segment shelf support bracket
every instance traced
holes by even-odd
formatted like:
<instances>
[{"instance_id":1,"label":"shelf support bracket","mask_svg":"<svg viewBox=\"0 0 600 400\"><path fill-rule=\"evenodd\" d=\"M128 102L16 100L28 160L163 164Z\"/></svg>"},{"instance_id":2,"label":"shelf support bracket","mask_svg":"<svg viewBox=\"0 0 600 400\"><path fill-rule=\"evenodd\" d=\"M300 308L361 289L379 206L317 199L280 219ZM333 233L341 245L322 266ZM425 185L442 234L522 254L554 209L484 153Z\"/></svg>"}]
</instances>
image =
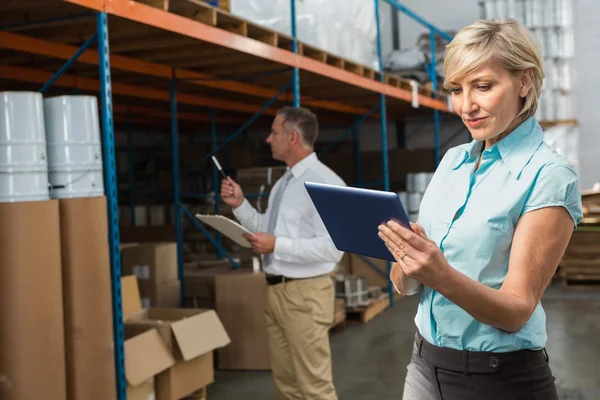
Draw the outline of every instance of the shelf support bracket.
<instances>
[{"instance_id":1,"label":"shelf support bracket","mask_svg":"<svg viewBox=\"0 0 600 400\"><path fill-rule=\"evenodd\" d=\"M46 84L44 84L40 90L41 93L46 93L47 91L63 73L67 71L77 60L97 39L99 33L94 33L91 38L87 40L73 56L68 60L65 63L52 77Z\"/></svg>"}]
</instances>

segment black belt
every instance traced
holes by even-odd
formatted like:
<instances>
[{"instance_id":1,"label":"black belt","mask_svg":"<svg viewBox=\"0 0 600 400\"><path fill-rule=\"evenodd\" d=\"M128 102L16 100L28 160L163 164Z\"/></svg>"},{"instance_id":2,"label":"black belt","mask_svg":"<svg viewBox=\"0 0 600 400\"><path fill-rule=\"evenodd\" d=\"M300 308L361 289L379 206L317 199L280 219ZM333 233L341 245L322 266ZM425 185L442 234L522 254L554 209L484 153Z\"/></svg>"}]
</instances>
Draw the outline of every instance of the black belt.
<instances>
[{"instance_id":1,"label":"black belt","mask_svg":"<svg viewBox=\"0 0 600 400\"><path fill-rule=\"evenodd\" d=\"M270 285L274 285L282 283L287 282L302 280L318 278L325 275L313 276L315 277L297 278L293 278L287 277L280 275L266 275L267 284Z\"/></svg>"},{"instance_id":2,"label":"black belt","mask_svg":"<svg viewBox=\"0 0 600 400\"><path fill-rule=\"evenodd\" d=\"M548 362L548 356L545 348L540 350L522 350L511 352L502 353L490 352L479 352L465 351L435 346L423 339L418 331L415 338L417 344L420 356L428 363L435 367L456 372L471 373L493 373L501 369L519 369L541 365Z\"/></svg>"}]
</instances>

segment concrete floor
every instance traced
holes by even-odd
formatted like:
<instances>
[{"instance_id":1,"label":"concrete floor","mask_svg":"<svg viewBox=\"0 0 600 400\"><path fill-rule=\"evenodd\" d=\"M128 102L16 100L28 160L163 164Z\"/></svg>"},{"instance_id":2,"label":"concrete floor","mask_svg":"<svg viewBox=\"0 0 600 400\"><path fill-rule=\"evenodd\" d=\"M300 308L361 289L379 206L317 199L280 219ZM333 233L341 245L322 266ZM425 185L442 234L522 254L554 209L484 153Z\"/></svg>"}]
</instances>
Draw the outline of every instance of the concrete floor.
<instances>
[{"instance_id":1,"label":"concrete floor","mask_svg":"<svg viewBox=\"0 0 600 400\"><path fill-rule=\"evenodd\" d=\"M409 361L415 329L413 320L419 298L413 297L396 302L395 306L365 325L350 325L342 332L332 333L331 340L334 374L334 380L340 400L353 399L370 400L401 399L407 365ZM547 314L549 341L547 347L561 400L600 400L600 290L588 291L563 289L559 284L554 284L547 291L542 301ZM275 399L275 392L270 373L264 372L240 372L216 371L215 383L208 387L208 399L213 400L252 399L260 400Z\"/></svg>"}]
</instances>

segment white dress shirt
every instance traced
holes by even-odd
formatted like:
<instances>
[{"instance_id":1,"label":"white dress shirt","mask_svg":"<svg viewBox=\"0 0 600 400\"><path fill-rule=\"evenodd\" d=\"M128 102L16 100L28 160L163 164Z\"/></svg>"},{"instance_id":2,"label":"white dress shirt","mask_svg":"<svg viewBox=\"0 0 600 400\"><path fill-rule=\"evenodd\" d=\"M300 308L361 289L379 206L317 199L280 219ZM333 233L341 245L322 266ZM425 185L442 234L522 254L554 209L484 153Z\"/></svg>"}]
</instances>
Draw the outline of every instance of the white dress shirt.
<instances>
[{"instance_id":1,"label":"white dress shirt","mask_svg":"<svg viewBox=\"0 0 600 400\"><path fill-rule=\"evenodd\" d=\"M291 168L292 178L285 189L280 205L274 232L276 242L271 264L264 267L265 273L293 278L306 278L330 273L342 257L343 253L336 248L327 231L304 185L306 181L346 186L341 178L318 159L315 153L312 153ZM253 232L265 232L267 228L269 213L272 208L273 198L282 182L280 178L272 188L269 198L266 213L261 214L245 199L241 206L233 210L234 215L244 227Z\"/></svg>"}]
</instances>

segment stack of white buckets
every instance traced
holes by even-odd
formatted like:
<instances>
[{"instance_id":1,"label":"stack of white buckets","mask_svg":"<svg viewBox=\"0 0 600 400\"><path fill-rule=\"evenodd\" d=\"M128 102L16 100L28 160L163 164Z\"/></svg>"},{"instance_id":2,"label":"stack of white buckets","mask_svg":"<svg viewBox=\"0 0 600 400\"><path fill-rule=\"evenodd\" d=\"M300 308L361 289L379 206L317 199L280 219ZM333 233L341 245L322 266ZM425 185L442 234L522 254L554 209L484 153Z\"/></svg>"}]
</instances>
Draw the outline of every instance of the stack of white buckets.
<instances>
[{"instance_id":1,"label":"stack of white buckets","mask_svg":"<svg viewBox=\"0 0 600 400\"><path fill-rule=\"evenodd\" d=\"M433 172L419 172L417 173L408 173L406 179L406 191L397 193L409 216L410 221L416 222L418 218L420 205L424 194L433 176Z\"/></svg>"},{"instance_id":2,"label":"stack of white buckets","mask_svg":"<svg viewBox=\"0 0 600 400\"><path fill-rule=\"evenodd\" d=\"M0 202L42 201L52 199L104 196L103 171L97 100L95 96L61 96L44 99L39 92L0 92Z\"/></svg>"}]
</instances>

